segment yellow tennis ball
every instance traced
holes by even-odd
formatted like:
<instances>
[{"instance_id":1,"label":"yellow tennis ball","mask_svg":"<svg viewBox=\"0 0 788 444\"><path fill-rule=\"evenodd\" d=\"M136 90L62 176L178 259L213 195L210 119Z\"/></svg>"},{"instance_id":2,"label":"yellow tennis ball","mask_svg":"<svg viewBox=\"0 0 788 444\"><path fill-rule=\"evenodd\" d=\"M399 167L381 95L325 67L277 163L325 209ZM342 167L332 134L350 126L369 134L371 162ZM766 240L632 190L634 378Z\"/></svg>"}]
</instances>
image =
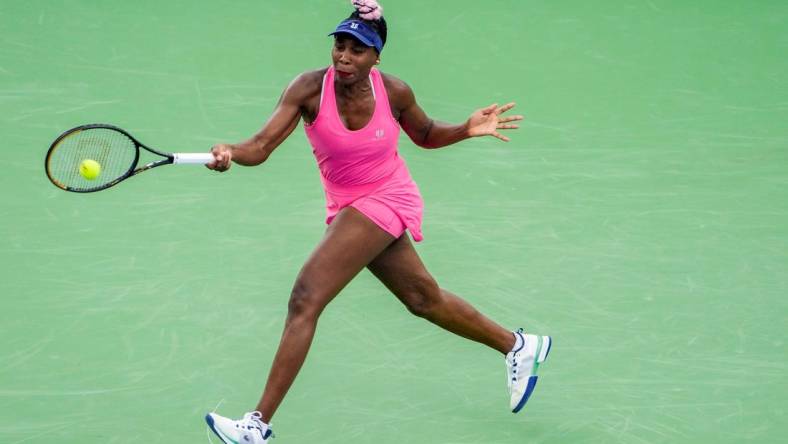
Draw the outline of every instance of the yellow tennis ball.
<instances>
[{"instance_id":1,"label":"yellow tennis ball","mask_svg":"<svg viewBox=\"0 0 788 444\"><path fill-rule=\"evenodd\" d=\"M85 159L80 163L79 170L80 174L87 180L92 180L96 179L99 175L101 171L101 167L99 163L94 160L90 159Z\"/></svg>"}]
</instances>

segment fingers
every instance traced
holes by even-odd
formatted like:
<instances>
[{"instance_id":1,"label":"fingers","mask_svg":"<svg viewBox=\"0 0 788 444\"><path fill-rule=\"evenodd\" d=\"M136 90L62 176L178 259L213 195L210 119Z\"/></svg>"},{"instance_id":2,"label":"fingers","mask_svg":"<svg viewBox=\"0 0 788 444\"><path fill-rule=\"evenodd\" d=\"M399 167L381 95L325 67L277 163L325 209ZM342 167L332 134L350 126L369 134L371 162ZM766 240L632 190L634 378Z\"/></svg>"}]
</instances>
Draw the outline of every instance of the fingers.
<instances>
[{"instance_id":1,"label":"fingers","mask_svg":"<svg viewBox=\"0 0 788 444\"><path fill-rule=\"evenodd\" d=\"M491 134L491 135L505 142L509 142L510 140L508 137L504 136L496 131Z\"/></svg>"},{"instance_id":2,"label":"fingers","mask_svg":"<svg viewBox=\"0 0 788 444\"><path fill-rule=\"evenodd\" d=\"M498 119L498 123L497 128L499 129L503 128L504 129L516 129L520 126L516 124L508 124L508 122L513 122L523 120L523 116L517 115L518 116L513 116L501 118Z\"/></svg>"},{"instance_id":3,"label":"fingers","mask_svg":"<svg viewBox=\"0 0 788 444\"><path fill-rule=\"evenodd\" d=\"M515 116L499 117L498 122L496 129L518 129L520 125L513 124L509 124L506 122L511 122L523 120L525 118L521 115L513 115ZM499 115L510 110L515 106L515 102L511 102L495 110L497 115ZM507 140L502 139L500 140L509 141Z\"/></svg>"},{"instance_id":4,"label":"fingers","mask_svg":"<svg viewBox=\"0 0 788 444\"><path fill-rule=\"evenodd\" d=\"M511 102L504 105L496 110L496 114L501 114L506 112L513 108L515 106L515 102Z\"/></svg>"},{"instance_id":5,"label":"fingers","mask_svg":"<svg viewBox=\"0 0 788 444\"><path fill-rule=\"evenodd\" d=\"M514 115L516 116L511 116L499 118L497 122L502 123L514 121L519 121L524 119L525 118L521 115Z\"/></svg>"},{"instance_id":6,"label":"fingers","mask_svg":"<svg viewBox=\"0 0 788 444\"><path fill-rule=\"evenodd\" d=\"M232 152L229 146L222 144L213 146L210 152L214 155L214 160L206 165L206 167L212 170L222 172L226 171L231 167Z\"/></svg>"},{"instance_id":7,"label":"fingers","mask_svg":"<svg viewBox=\"0 0 788 444\"><path fill-rule=\"evenodd\" d=\"M499 107L497 103L492 104L480 110L483 115L487 115L494 112L497 116L508 111L515 107L515 102L511 102ZM516 118L516 120L522 120L522 116L514 116L511 118Z\"/></svg>"},{"instance_id":8,"label":"fingers","mask_svg":"<svg viewBox=\"0 0 788 444\"><path fill-rule=\"evenodd\" d=\"M481 111L483 115L488 115L496 111L498 105L499 104L495 103L490 105L489 106L482 109Z\"/></svg>"}]
</instances>

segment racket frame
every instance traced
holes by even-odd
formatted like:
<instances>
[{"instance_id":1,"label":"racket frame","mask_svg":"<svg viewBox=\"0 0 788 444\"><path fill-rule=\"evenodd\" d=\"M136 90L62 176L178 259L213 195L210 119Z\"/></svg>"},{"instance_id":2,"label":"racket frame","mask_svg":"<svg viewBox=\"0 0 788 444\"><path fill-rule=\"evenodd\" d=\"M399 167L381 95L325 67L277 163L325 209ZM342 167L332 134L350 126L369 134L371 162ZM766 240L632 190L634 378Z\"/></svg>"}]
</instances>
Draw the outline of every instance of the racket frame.
<instances>
[{"instance_id":1,"label":"racket frame","mask_svg":"<svg viewBox=\"0 0 788 444\"><path fill-rule=\"evenodd\" d=\"M176 163L176 158L179 154L168 153L159 151L149 147L139 141L125 130L116 126L109 124L94 123L77 126L62 133L51 145L45 158L45 170L48 177L54 185L66 191L81 193L89 193L104 190L144 171L164 165ZM50 173L49 166L49 161L52 154L56 149L60 142L70 135L89 129L107 129L116 131L128 137L135 144L135 155L134 160L127 171L122 175L116 179L102 186L89 189L74 188L65 185L56 180ZM140 147L153 154L163 157L163 159L150 162L138 168L140 154ZM205 153L206 158L197 160L193 159L185 160L178 163L206 163L207 156L213 156L209 153Z\"/></svg>"}]
</instances>

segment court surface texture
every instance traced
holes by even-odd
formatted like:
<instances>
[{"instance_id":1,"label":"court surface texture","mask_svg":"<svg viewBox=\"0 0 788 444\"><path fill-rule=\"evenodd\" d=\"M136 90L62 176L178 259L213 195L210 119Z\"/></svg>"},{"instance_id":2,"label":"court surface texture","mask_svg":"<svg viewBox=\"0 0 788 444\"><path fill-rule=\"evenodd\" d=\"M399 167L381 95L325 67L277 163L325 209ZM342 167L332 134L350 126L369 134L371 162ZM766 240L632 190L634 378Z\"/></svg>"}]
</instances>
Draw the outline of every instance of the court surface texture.
<instances>
[{"instance_id":1,"label":"court surface texture","mask_svg":"<svg viewBox=\"0 0 788 444\"><path fill-rule=\"evenodd\" d=\"M666 0L582 2L396 0L383 2L391 31L380 69L406 80L431 118L460 123L476 108L515 100L526 119L507 145L492 138L469 140L442 150L420 150L403 135L399 147L426 199L424 242L416 247L437 281L504 326L552 336L556 340L533 397L520 415L509 413L503 356L412 316L369 272L362 272L325 311L305 366L273 422L277 443L489 443L777 443L788 437L786 328L788 323L788 3ZM324 207L317 168L301 125L263 166L218 174L201 167L167 167L145 173L107 191L89 195L61 192L47 181L43 169L45 149L60 132L82 123L103 122L121 126L152 147L170 151L207 151L213 143L242 141L263 125L287 84L300 72L329 65L332 40L325 35L351 11L347 1L0 1L0 130L4 163L0 177L0 443L206 443L203 415L212 410L237 418L256 404L281 334L291 285L300 267L324 231Z\"/></svg>"}]
</instances>

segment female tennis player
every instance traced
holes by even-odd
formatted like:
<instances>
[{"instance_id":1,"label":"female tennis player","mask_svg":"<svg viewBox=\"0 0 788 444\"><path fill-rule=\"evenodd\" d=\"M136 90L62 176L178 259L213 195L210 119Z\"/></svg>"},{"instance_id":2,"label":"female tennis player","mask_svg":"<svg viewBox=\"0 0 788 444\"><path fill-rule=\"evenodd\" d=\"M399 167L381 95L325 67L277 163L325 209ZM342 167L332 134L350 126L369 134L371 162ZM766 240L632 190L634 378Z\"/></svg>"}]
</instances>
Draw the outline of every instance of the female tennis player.
<instances>
[{"instance_id":1,"label":"female tennis player","mask_svg":"<svg viewBox=\"0 0 788 444\"><path fill-rule=\"evenodd\" d=\"M515 104L494 105L475 111L465 123L453 125L431 120L419 106L410 87L404 82L373 67L379 63L388 30L379 5L373 0L353 0L355 11L333 31L332 65L327 68L302 73L285 89L270 119L259 132L246 141L236 144L220 144L213 147L214 161L207 166L216 171L228 171L232 162L248 166L262 164L303 119L305 130L318 163L327 203L327 231L300 271L291 292L284 331L262 397L254 410L235 421L210 412L205 418L210 427L225 443L267 443L271 435L269 424L305 360L321 313L328 303L366 266L412 313L458 335L494 348L505 355L512 412L522 409L535 386L537 368L547 357L551 344L551 337L509 331L484 316L462 299L439 286L422 263L406 232L417 242L422 240L422 197L396 147L400 128L421 148L441 148L471 137L490 136L509 141L499 130L515 129L522 116L503 117Z\"/></svg>"}]
</instances>

